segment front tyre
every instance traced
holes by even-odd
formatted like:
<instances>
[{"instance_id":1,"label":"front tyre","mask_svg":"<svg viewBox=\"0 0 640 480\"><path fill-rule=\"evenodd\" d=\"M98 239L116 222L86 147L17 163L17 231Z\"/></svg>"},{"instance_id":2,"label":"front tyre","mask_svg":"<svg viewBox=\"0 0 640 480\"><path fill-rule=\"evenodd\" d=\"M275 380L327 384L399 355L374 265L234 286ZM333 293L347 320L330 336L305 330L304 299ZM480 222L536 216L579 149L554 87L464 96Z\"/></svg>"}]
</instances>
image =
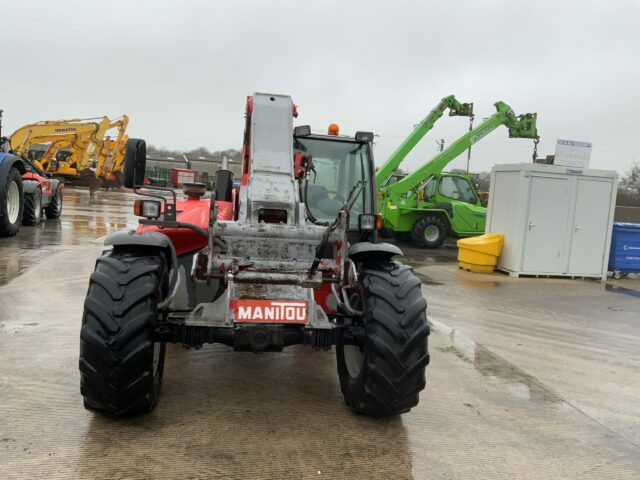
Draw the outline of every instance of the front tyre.
<instances>
[{"instance_id":1,"label":"front tyre","mask_svg":"<svg viewBox=\"0 0 640 480\"><path fill-rule=\"evenodd\" d=\"M442 245L447 236L447 227L440 217L436 215L424 215L417 220L411 230L411 238L414 244L423 248L436 248Z\"/></svg>"},{"instance_id":2,"label":"front tyre","mask_svg":"<svg viewBox=\"0 0 640 480\"><path fill-rule=\"evenodd\" d=\"M421 293L420 280L414 276L410 267L394 261L370 260L359 264L360 287L349 296L352 307L362 312L362 316L353 318L353 324L364 326L364 336L357 345L338 345L336 351L341 390L346 402L354 412L374 416L390 416L406 412L418 404L420 391L425 388L425 369L429 362L428 345L429 328L426 321L426 302Z\"/></svg>"},{"instance_id":3,"label":"front tyre","mask_svg":"<svg viewBox=\"0 0 640 480\"><path fill-rule=\"evenodd\" d=\"M24 195L24 206L23 225L30 226L34 226L39 224L42 218L42 191L37 187L32 193Z\"/></svg>"},{"instance_id":4,"label":"front tyre","mask_svg":"<svg viewBox=\"0 0 640 480\"><path fill-rule=\"evenodd\" d=\"M49 204L45 209L45 214L48 219L56 219L60 218L62 211L63 198L62 191L62 187L60 184L57 189Z\"/></svg>"},{"instance_id":5,"label":"front tyre","mask_svg":"<svg viewBox=\"0 0 640 480\"><path fill-rule=\"evenodd\" d=\"M86 409L116 416L126 416L150 412L155 406L159 397L164 365L165 344L154 341L153 334L158 302L166 295L168 286L168 272L165 258L161 253L154 251L148 252L117 247L97 260L95 270L90 279L89 289L85 301L80 340L80 353L81 391Z\"/></svg>"},{"instance_id":6,"label":"front tyre","mask_svg":"<svg viewBox=\"0 0 640 480\"><path fill-rule=\"evenodd\" d=\"M6 182L0 189L0 237L7 237L16 235L22 224L24 207L23 186L21 175L19 171L15 168L11 168L7 177Z\"/></svg>"}]
</instances>

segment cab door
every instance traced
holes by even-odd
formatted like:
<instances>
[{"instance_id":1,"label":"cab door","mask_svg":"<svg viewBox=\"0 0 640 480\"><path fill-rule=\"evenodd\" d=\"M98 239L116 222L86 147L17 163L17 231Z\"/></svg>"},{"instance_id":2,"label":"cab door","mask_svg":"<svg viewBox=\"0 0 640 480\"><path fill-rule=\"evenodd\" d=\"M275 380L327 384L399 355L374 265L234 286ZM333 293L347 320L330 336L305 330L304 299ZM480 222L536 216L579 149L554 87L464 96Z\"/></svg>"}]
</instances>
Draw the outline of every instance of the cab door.
<instances>
[{"instance_id":1,"label":"cab door","mask_svg":"<svg viewBox=\"0 0 640 480\"><path fill-rule=\"evenodd\" d=\"M470 181L467 177L460 175L443 175L440 179L438 191L438 201L451 204L452 220L452 224L456 233L464 234L483 233L484 231L486 216L486 209L479 205L479 200L473 187Z\"/></svg>"}]
</instances>

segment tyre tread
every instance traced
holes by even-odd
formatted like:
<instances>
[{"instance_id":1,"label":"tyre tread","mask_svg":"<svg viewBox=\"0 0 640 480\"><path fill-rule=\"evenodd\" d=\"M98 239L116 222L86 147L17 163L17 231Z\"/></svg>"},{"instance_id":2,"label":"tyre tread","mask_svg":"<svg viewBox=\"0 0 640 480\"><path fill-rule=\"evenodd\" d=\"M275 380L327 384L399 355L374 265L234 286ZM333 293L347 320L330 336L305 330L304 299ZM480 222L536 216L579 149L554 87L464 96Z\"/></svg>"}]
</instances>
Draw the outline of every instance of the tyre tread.
<instances>
[{"instance_id":1,"label":"tyre tread","mask_svg":"<svg viewBox=\"0 0 640 480\"><path fill-rule=\"evenodd\" d=\"M32 193L28 194L24 193L24 206L22 224L28 226L35 226L39 224L42 218L42 195L39 188ZM36 203L36 198L40 197L40 212L37 212Z\"/></svg>"},{"instance_id":2,"label":"tyre tread","mask_svg":"<svg viewBox=\"0 0 640 480\"><path fill-rule=\"evenodd\" d=\"M425 386L425 369L429 362L428 345L429 326L426 321L426 303L421 292L421 282L415 277L411 268L396 261L369 261L361 265L360 276L364 299L368 307L364 309L365 339L365 360L361 374L356 380L349 376L339 350L338 365L342 391L346 401L355 412L375 416L388 416L406 412L418 403L419 393Z\"/></svg>"},{"instance_id":3,"label":"tyre tread","mask_svg":"<svg viewBox=\"0 0 640 480\"><path fill-rule=\"evenodd\" d=\"M414 224L410 233L413 243L422 248L439 248L449 234L449 230L447 226L440 216L432 214L427 214L420 217ZM424 236L424 231L429 224L437 224L442 234L436 241L429 243Z\"/></svg>"},{"instance_id":4,"label":"tyre tread","mask_svg":"<svg viewBox=\"0 0 640 480\"><path fill-rule=\"evenodd\" d=\"M61 190L62 186L59 185L56 190L56 193L52 197L50 202L44 209L45 214L48 219L54 220L60 218L62 211L62 195Z\"/></svg>"},{"instance_id":5,"label":"tyre tread","mask_svg":"<svg viewBox=\"0 0 640 480\"><path fill-rule=\"evenodd\" d=\"M81 390L86 408L116 416L126 416L151 411L157 402L157 388L149 364L150 355L153 355L153 341L151 328L162 278L167 275L164 257L156 252L148 253L113 250L96 260L96 269L90 278L89 290L85 299L79 365L81 376Z\"/></svg>"}]
</instances>

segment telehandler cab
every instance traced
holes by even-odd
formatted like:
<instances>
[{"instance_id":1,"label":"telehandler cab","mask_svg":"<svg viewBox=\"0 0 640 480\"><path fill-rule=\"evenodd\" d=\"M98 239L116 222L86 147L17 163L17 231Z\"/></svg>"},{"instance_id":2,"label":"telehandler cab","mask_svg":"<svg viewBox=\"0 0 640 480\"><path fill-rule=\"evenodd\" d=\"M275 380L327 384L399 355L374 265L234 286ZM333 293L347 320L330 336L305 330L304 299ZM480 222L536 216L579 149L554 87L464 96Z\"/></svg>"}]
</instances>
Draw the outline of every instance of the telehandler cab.
<instances>
[{"instance_id":1,"label":"telehandler cab","mask_svg":"<svg viewBox=\"0 0 640 480\"><path fill-rule=\"evenodd\" d=\"M371 132L357 132L354 137L312 134L309 126L292 127L297 111L289 96L257 93L247 99L241 180L236 191L231 171L219 170L212 199L204 199L204 184L186 184L184 200L177 200L173 190L142 186L146 149L143 140L129 141L125 161L125 184L150 197L135 201L136 213L143 217L137 231L114 233L104 243L112 248L97 259L95 271L91 276L82 319L80 357L81 389L86 409L117 416L143 413L152 410L158 401L165 357L165 344L171 342L200 348L204 343L221 343L246 352L280 351L288 345L305 344L324 351L336 346L339 379L344 399L354 412L376 416L398 415L417 405L420 391L425 387L425 369L428 363L426 304L421 292L421 283L409 267L391 258L402 253L396 246L377 242L377 214Z\"/></svg>"}]
</instances>

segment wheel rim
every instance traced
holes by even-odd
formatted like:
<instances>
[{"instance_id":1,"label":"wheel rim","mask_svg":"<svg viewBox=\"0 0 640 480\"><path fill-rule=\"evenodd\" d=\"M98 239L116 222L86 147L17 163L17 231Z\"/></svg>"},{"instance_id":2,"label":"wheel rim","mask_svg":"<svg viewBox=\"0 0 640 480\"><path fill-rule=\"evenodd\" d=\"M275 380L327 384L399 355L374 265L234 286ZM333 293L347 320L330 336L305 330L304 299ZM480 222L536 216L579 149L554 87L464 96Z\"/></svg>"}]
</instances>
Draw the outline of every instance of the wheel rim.
<instances>
[{"instance_id":1,"label":"wheel rim","mask_svg":"<svg viewBox=\"0 0 640 480\"><path fill-rule=\"evenodd\" d=\"M154 342L153 347L153 368L152 366L153 377L155 378L156 375L158 371L160 360L161 347L161 343L159 342Z\"/></svg>"},{"instance_id":2,"label":"wheel rim","mask_svg":"<svg viewBox=\"0 0 640 480\"><path fill-rule=\"evenodd\" d=\"M34 208L34 212L36 220L40 219L42 207L41 206L41 197L36 195Z\"/></svg>"},{"instance_id":3,"label":"wheel rim","mask_svg":"<svg viewBox=\"0 0 640 480\"><path fill-rule=\"evenodd\" d=\"M344 357L346 366L349 374L352 378L357 378L361 371L364 361L364 352L362 346L356 345L346 345L343 347L344 351Z\"/></svg>"},{"instance_id":4,"label":"wheel rim","mask_svg":"<svg viewBox=\"0 0 640 480\"><path fill-rule=\"evenodd\" d=\"M439 228L435 225L428 225L424 231L424 235L426 240L432 242L438 239L440 233Z\"/></svg>"},{"instance_id":5,"label":"wheel rim","mask_svg":"<svg viewBox=\"0 0 640 480\"><path fill-rule=\"evenodd\" d=\"M358 377L364 364L365 356L364 345L344 345L343 348L345 364L348 372L351 377L354 378ZM362 310L363 305L362 298L360 294L355 293L350 296L349 300L353 308L357 310Z\"/></svg>"},{"instance_id":6,"label":"wheel rim","mask_svg":"<svg viewBox=\"0 0 640 480\"><path fill-rule=\"evenodd\" d=\"M18 186L15 181L11 181L8 186L7 199L7 210L9 222L12 224L16 222L18 218L20 207L20 194Z\"/></svg>"}]
</instances>

